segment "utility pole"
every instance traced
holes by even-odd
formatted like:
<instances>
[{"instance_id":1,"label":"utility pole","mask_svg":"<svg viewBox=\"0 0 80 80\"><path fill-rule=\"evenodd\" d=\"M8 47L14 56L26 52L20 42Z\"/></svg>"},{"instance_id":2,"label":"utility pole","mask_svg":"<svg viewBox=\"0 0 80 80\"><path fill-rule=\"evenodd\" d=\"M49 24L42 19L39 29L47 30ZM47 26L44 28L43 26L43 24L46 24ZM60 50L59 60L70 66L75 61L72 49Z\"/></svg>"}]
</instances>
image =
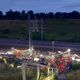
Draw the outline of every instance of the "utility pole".
<instances>
[{"instance_id":1,"label":"utility pole","mask_svg":"<svg viewBox=\"0 0 80 80\"><path fill-rule=\"evenodd\" d=\"M31 25L30 20L30 15L28 13L28 20L29 32L29 52L31 56L32 54L32 50L31 39L32 35L31 37L32 29L31 31L31 27L30 23Z\"/></svg>"},{"instance_id":2,"label":"utility pole","mask_svg":"<svg viewBox=\"0 0 80 80\"><path fill-rule=\"evenodd\" d=\"M43 19L41 19L41 40L43 40Z\"/></svg>"},{"instance_id":3,"label":"utility pole","mask_svg":"<svg viewBox=\"0 0 80 80\"><path fill-rule=\"evenodd\" d=\"M30 15L28 13L28 20L29 32L29 50L31 47L31 32L30 21Z\"/></svg>"},{"instance_id":4,"label":"utility pole","mask_svg":"<svg viewBox=\"0 0 80 80\"><path fill-rule=\"evenodd\" d=\"M36 15L35 18L35 31L38 32L39 32L38 27L38 23Z\"/></svg>"}]
</instances>

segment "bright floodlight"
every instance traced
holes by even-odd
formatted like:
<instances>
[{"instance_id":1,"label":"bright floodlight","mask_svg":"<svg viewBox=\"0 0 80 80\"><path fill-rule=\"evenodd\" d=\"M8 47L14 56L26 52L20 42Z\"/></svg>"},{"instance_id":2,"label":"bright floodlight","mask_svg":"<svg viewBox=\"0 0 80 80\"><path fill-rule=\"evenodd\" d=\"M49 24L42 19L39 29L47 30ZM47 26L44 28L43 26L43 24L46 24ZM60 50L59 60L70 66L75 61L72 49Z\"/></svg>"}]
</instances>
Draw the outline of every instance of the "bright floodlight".
<instances>
[{"instance_id":1,"label":"bright floodlight","mask_svg":"<svg viewBox=\"0 0 80 80\"><path fill-rule=\"evenodd\" d=\"M59 50L58 53L62 54L61 50L60 52Z\"/></svg>"},{"instance_id":2,"label":"bright floodlight","mask_svg":"<svg viewBox=\"0 0 80 80\"><path fill-rule=\"evenodd\" d=\"M71 49L68 49L67 52L71 52Z\"/></svg>"},{"instance_id":3,"label":"bright floodlight","mask_svg":"<svg viewBox=\"0 0 80 80\"><path fill-rule=\"evenodd\" d=\"M34 58L34 61L39 61L39 58Z\"/></svg>"},{"instance_id":4,"label":"bright floodlight","mask_svg":"<svg viewBox=\"0 0 80 80\"><path fill-rule=\"evenodd\" d=\"M17 66L17 68L21 68L21 66Z\"/></svg>"},{"instance_id":5,"label":"bright floodlight","mask_svg":"<svg viewBox=\"0 0 80 80\"><path fill-rule=\"evenodd\" d=\"M40 57L44 57L41 53Z\"/></svg>"},{"instance_id":6,"label":"bright floodlight","mask_svg":"<svg viewBox=\"0 0 80 80\"><path fill-rule=\"evenodd\" d=\"M28 48L29 52L31 51L30 47L29 50Z\"/></svg>"},{"instance_id":7,"label":"bright floodlight","mask_svg":"<svg viewBox=\"0 0 80 80\"><path fill-rule=\"evenodd\" d=\"M12 52L8 51L4 54L14 54Z\"/></svg>"}]
</instances>

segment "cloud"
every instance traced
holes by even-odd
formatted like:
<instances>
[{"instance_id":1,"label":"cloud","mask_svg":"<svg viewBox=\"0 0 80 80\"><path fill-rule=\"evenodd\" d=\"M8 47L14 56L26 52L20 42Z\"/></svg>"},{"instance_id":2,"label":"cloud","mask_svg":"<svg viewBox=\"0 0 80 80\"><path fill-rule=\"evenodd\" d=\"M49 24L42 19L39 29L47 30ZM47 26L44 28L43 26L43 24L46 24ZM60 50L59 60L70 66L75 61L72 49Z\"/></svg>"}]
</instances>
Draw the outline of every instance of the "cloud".
<instances>
[{"instance_id":1,"label":"cloud","mask_svg":"<svg viewBox=\"0 0 80 80\"><path fill-rule=\"evenodd\" d=\"M75 8L80 7L80 3L72 3L74 4L70 4L63 7L70 8Z\"/></svg>"},{"instance_id":2,"label":"cloud","mask_svg":"<svg viewBox=\"0 0 80 80\"><path fill-rule=\"evenodd\" d=\"M80 0L0 0L0 10L1 10L5 11L10 9L15 10L20 10L20 11L24 10L29 11L27 10L32 10L37 12L38 11L44 11L42 12L49 11L47 12L52 11L68 11L76 9L79 9L80 5Z\"/></svg>"},{"instance_id":3,"label":"cloud","mask_svg":"<svg viewBox=\"0 0 80 80\"><path fill-rule=\"evenodd\" d=\"M28 0L22 0L24 1L20 0L21 1L17 0L17 2L14 2L14 3L11 8L14 9L24 9L28 10L29 9L36 10L40 11L38 10L46 10L44 11L48 10L52 10L52 9L60 7L60 5L63 5L63 0L62 0L59 2L59 0L41 0L43 1L39 0L30 0L32 1ZM62 1L62 3L60 2Z\"/></svg>"}]
</instances>

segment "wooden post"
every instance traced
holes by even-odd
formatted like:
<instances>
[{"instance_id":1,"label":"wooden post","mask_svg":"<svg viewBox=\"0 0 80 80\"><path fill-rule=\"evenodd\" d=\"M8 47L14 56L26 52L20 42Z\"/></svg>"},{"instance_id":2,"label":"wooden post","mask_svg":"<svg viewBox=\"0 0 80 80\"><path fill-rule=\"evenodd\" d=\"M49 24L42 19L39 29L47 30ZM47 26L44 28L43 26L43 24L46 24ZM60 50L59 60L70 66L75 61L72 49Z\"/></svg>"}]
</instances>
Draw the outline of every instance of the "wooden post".
<instances>
[{"instance_id":1,"label":"wooden post","mask_svg":"<svg viewBox=\"0 0 80 80\"><path fill-rule=\"evenodd\" d=\"M25 65L26 64L22 63L22 80L26 80L26 76L25 69Z\"/></svg>"},{"instance_id":2,"label":"wooden post","mask_svg":"<svg viewBox=\"0 0 80 80\"><path fill-rule=\"evenodd\" d=\"M37 66L37 80L39 80L40 70L38 63Z\"/></svg>"}]
</instances>

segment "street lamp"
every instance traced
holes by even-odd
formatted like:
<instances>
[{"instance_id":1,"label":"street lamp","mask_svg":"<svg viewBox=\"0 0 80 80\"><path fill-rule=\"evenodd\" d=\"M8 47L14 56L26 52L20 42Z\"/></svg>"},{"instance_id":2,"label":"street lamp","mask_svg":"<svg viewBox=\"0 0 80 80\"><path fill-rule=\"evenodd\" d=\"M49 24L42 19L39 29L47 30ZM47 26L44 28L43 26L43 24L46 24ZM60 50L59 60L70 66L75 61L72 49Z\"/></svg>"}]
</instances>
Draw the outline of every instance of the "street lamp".
<instances>
[{"instance_id":1,"label":"street lamp","mask_svg":"<svg viewBox=\"0 0 80 80\"><path fill-rule=\"evenodd\" d=\"M41 19L41 40L43 40L43 19Z\"/></svg>"},{"instance_id":2,"label":"street lamp","mask_svg":"<svg viewBox=\"0 0 80 80\"><path fill-rule=\"evenodd\" d=\"M29 32L29 50L31 46L31 33L30 22L30 15L28 13L28 20Z\"/></svg>"},{"instance_id":3,"label":"street lamp","mask_svg":"<svg viewBox=\"0 0 80 80\"><path fill-rule=\"evenodd\" d=\"M69 49L67 50L69 57L70 55L71 49Z\"/></svg>"},{"instance_id":4,"label":"street lamp","mask_svg":"<svg viewBox=\"0 0 80 80\"><path fill-rule=\"evenodd\" d=\"M54 43L56 42L52 41L52 45L53 51L54 53Z\"/></svg>"}]
</instances>

